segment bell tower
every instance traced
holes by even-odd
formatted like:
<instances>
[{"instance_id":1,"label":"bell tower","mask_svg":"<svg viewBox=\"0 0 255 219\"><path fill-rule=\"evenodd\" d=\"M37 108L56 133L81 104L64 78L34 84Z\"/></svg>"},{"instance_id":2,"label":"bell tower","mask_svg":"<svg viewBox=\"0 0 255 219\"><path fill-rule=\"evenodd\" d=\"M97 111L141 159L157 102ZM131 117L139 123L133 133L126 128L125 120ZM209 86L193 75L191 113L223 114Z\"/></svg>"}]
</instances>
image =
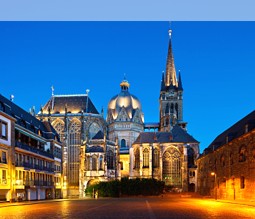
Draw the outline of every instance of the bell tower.
<instances>
[{"instance_id":1,"label":"bell tower","mask_svg":"<svg viewBox=\"0 0 255 219\"><path fill-rule=\"evenodd\" d=\"M177 124L186 130L186 124L183 120L183 89L182 85L181 74L179 70L178 81L177 78L174 62L174 59L172 49L172 44L171 39L172 35L172 31L170 28L169 33L169 42L167 59L166 66L166 73L162 72L162 76L160 94L159 103L160 101L160 118L159 131L170 132L173 126Z\"/></svg>"}]
</instances>

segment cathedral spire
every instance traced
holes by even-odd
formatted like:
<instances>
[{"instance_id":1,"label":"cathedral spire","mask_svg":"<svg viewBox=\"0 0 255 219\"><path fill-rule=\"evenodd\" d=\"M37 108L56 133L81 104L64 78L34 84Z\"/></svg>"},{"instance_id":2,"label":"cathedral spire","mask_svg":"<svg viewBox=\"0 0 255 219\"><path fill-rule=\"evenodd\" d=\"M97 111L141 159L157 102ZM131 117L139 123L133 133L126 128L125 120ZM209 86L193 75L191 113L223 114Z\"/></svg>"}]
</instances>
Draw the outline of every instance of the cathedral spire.
<instances>
[{"instance_id":1,"label":"cathedral spire","mask_svg":"<svg viewBox=\"0 0 255 219\"><path fill-rule=\"evenodd\" d=\"M171 83L174 86L178 86L176 75L176 72L174 63L174 59L172 51L172 43L171 41L172 31L170 28L168 32L169 34L169 43L168 52L166 68L165 83L166 86L170 86Z\"/></svg>"}]
</instances>

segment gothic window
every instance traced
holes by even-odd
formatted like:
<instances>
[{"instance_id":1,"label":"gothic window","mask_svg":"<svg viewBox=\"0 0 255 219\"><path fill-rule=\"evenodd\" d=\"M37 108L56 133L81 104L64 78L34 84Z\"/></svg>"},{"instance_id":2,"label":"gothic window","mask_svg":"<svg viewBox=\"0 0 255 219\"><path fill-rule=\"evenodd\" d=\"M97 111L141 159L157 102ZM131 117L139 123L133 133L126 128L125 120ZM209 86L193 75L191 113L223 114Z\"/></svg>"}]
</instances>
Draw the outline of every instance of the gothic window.
<instances>
[{"instance_id":1,"label":"gothic window","mask_svg":"<svg viewBox=\"0 0 255 219\"><path fill-rule=\"evenodd\" d=\"M59 135L61 141L63 142L64 140L64 122L60 121L57 121L53 126L55 130L56 130Z\"/></svg>"},{"instance_id":2,"label":"gothic window","mask_svg":"<svg viewBox=\"0 0 255 219\"><path fill-rule=\"evenodd\" d=\"M97 170L97 158L94 154L94 156L92 156L92 170L95 171Z\"/></svg>"},{"instance_id":3,"label":"gothic window","mask_svg":"<svg viewBox=\"0 0 255 219\"><path fill-rule=\"evenodd\" d=\"M126 146L126 141L127 140L123 139L121 141L121 148L127 147Z\"/></svg>"},{"instance_id":4,"label":"gothic window","mask_svg":"<svg viewBox=\"0 0 255 219\"><path fill-rule=\"evenodd\" d=\"M137 169L141 168L140 167L140 155L139 148L137 149L136 150L134 154L135 154L135 164L134 168Z\"/></svg>"},{"instance_id":5,"label":"gothic window","mask_svg":"<svg viewBox=\"0 0 255 219\"><path fill-rule=\"evenodd\" d=\"M180 154L178 150L174 148L171 148L164 153L163 158L163 179L167 185L181 186L181 181L182 183L181 176L181 169Z\"/></svg>"},{"instance_id":6,"label":"gothic window","mask_svg":"<svg viewBox=\"0 0 255 219\"><path fill-rule=\"evenodd\" d=\"M70 184L73 185L77 185L79 181L79 157L80 153L81 137L81 124L79 120L77 119L73 119L70 124L69 131L69 155L71 156L68 156L69 164L68 168L69 168L68 172L68 176L70 180Z\"/></svg>"},{"instance_id":7,"label":"gothic window","mask_svg":"<svg viewBox=\"0 0 255 219\"><path fill-rule=\"evenodd\" d=\"M143 150L143 168L148 168L149 166L149 151L147 148Z\"/></svg>"},{"instance_id":8,"label":"gothic window","mask_svg":"<svg viewBox=\"0 0 255 219\"><path fill-rule=\"evenodd\" d=\"M245 188L245 178L246 177L242 176L240 178L240 188L243 189Z\"/></svg>"},{"instance_id":9,"label":"gothic window","mask_svg":"<svg viewBox=\"0 0 255 219\"><path fill-rule=\"evenodd\" d=\"M159 167L159 150L157 149L155 149L153 155L153 167L155 168Z\"/></svg>"},{"instance_id":10,"label":"gothic window","mask_svg":"<svg viewBox=\"0 0 255 219\"><path fill-rule=\"evenodd\" d=\"M103 170L103 157L104 156L100 155L99 162L99 169L102 170Z\"/></svg>"},{"instance_id":11,"label":"gothic window","mask_svg":"<svg viewBox=\"0 0 255 219\"><path fill-rule=\"evenodd\" d=\"M114 156L112 151L110 149L107 153L107 169L114 169L113 166L114 168L113 156Z\"/></svg>"},{"instance_id":12,"label":"gothic window","mask_svg":"<svg viewBox=\"0 0 255 219\"><path fill-rule=\"evenodd\" d=\"M245 146L244 145L240 147L239 152L239 162L243 162L246 161L247 151Z\"/></svg>"}]
</instances>

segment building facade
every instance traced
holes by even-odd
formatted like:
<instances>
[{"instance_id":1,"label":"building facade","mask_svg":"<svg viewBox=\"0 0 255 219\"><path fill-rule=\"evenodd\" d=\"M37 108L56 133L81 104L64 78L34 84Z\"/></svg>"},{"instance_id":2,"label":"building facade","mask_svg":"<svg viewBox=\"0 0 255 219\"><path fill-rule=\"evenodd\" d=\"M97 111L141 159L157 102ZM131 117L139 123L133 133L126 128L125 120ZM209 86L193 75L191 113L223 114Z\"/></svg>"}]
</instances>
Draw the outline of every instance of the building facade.
<instances>
[{"instance_id":1,"label":"building facade","mask_svg":"<svg viewBox=\"0 0 255 219\"><path fill-rule=\"evenodd\" d=\"M0 172L1 176L0 195L1 199L6 199L7 201L20 200L36 200L58 198L62 197L62 168L61 170L62 157L57 155L54 148L58 148L59 153L62 154L62 147L58 135L51 125L47 122L41 122L32 115L19 107L11 101L0 95L0 111L1 133L0 145L1 155ZM59 181L59 185L55 183Z\"/></svg>"},{"instance_id":2,"label":"building facade","mask_svg":"<svg viewBox=\"0 0 255 219\"><path fill-rule=\"evenodd\" d=\"M210 195L216 198L232 200L253 200L255 196L254 188L255 184L255 111L253 111L215 138L215 140L208 146L197 160L198 170L198 192L202 195Z\"/></svg>"},{"instance_id":3,"label":"building facade","mask_svg":"<svg viewBox=\"0 0 255 219\"><path fill-rule=\"evenodd\" d=\"M101 181L106 181L113 180L121 178L120 168L119 151L119 147L117 142L110 141L102 131L100 131L91 139L85 143L81 147L81 166L80 171L81 169L80 177L81 183L81 192L85 190L88 186ZM82 194L85 195L85 193Z\"/></svg>"},{"instance_id":4,"label":"building facade","mask_svg":"<svg viewBox=\"0 0 255 219\"><path fill-rule=\"evenodd\" d=\"M81 146L83 142L93 138L97 133L99 131L106 132L106 124L102 114L99 114L97 110L88 95L88 89L87 94L71 95L54 95L53 90L51 98L47 102L41 109L37 116L42 121L49 121L59 134L61 142L63 143L63 163L64 185L66 188L64 197L75 197L82 196L81 191L83 184L80 183L80 160Z\"/></svg>"},{"instance_id":5,"label":"building facade","mask_svg":"<svg viewBox=\"0 0 255 219\"><path fill-rule=\"evenodd\" d=\"M120 150L121 176L124 177L128 177L129 175L130 159L129 154L129 150L131 146L136 139L139 135L144 129L144 115L142 111L142 107L140 102L137 97L131 94L129 90L130 85L126 79L125 79L120 83L121 91L118 95L116 95L109 101L108 105L107 120L109 140L113 141L117 141L118 145L120 145Z\"/></svg>"},{"instance_id":6,"label":"building facade","mask_svg":"<svg viewBox=\"0 0 255 219\"><path fill-rule=\"evenodd\" d=\"M196 171L197 169L194 161L199 155L199 142L187 133L186 127L187 123L183 121L183 89L180 72L179 75L179 79L177 79L172 49L171 34L171 29L169 32L169 42L167 59L166 64L166 71L162 76L159 101L160 105L159 116L159 124L152 123L144 126L155 130L158 128L159 132L141 132L130 150L130 177L134 178L138 177L143 178L153 178L164 181L166 185L179 191L196 191L197 182L196 179Z\"/></svg>"}]
</instances>

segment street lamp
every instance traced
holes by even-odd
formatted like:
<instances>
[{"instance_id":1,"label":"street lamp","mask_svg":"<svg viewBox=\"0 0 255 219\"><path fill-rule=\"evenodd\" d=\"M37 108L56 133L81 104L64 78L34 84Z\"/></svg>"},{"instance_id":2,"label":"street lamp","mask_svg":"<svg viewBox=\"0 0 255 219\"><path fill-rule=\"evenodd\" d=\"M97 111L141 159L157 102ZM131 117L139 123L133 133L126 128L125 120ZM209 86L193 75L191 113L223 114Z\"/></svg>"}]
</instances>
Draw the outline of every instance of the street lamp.
<instances>
[{"instance_id":1,"label":"street lamp","mask_svg":"<svg viewBox=\"0 0 255 219\"><path fill-rule=\"evenodd\" d=\"M214 176L214 180L215 194L215 200L217 200L217 189L216 178L217 176L215 172L211 172L211 176Z\"/></svg>"}]
</instances>

